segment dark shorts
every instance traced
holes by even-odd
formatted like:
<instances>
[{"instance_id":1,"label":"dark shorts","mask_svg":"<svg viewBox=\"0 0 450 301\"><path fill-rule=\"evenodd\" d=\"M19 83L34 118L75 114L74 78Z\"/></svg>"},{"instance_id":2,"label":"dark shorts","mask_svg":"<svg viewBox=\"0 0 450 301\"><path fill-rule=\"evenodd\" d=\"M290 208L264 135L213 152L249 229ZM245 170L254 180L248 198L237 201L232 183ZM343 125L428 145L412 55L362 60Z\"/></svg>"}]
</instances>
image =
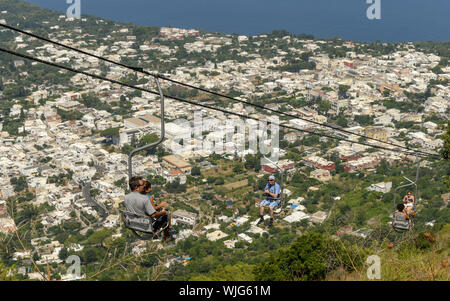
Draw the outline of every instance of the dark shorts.
<instances>
[{"instance_id":1,"label":"dark shorts","mask_svg":"<svg viewBox=\"0 0 450 301\"><path fill-rule=\"evenodd\" d=\"M169 212L166 213L168 214L158 217L153 225L154 231L155 231L165 226L168 222L168 218Z\"/></svg>"}]
</instances>

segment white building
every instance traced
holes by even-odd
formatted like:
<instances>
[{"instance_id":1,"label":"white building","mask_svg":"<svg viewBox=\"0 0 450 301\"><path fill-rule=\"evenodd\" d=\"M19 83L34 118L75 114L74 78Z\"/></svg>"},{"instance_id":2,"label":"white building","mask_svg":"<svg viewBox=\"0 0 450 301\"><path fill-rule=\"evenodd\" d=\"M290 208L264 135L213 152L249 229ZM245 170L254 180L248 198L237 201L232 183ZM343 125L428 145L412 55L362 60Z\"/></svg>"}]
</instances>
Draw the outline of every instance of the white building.
<instances>
[{"instance_id":1,"label":"white building","mask_svg":"<svg viewBox=\"0 0 450 301\"><path fill-rule=\"evenodd\" d=\"M384 193L388 193L391 190L392 186L392 182L379 182L381 183L372 184L366 189L370 191L375 191Z\"/></svg>"},{"instance_id":2,"label":"white building","mask_svg":"<svg viewBox=\"0 0 450 301\"><path fill-rule=\"evenodd\" d=\"M223 242L225 243L224 244L227 248L231 249L235 248L235 243L239 241L237 240L227 240Z\"/></svg>"},{"instance_id":3,"label":"white building","mask_svg":"<svg viewBox=\"0 0 450 301\"><path fill-rule=\"evenodd\" d=\"M244 233L240 233L239 235L238 233L238 238L241 240L243 240L247 242L248 243L252 243L253 241L253 239L251 237Z\"/></svg>"},{"instance_id":4,"label":"white building","mask_svg":"<svg viewBox=\"0 0 450 301\"><path fill-rule=\"evenodd\" d=\"M228 237L228 234L225 233L220 230L216 230L216 231L206 234L206 238L211 241L215 241Z\"/></svg>"},{"instance_id":5,"label":"white building","mask_svg":"<svg viewBox=\"0 0 450 301\"><path fill-rule=\"evenodd\" d=\"M311 215L310 220L312 223L316 224L320 224L324 222L327 217L327 213L323 211L318 211Z\"/></svg>"},{"instance_id":6,"label":"white building","mask_svg":"<svg viewBox=\"0 0 450 301\"><path fill-rule=\"evenodd\" d=\"M177 224L177 223L186 224L192 226L196 224L197 220L197 214L190 212L189 212L185 210L179 209L172 213L172 221Z\"/></svg>"},{"instance_id":7,"label":"white building","mask_svg":"<svg viewBox=\"0 0 450 301\"><path fill-rule=\"evenodd\" d=\"M287 216L282 220L284 220L289 223L298 222L304 219L307 219L311 217L307 214L301 211L294 211L291 215Z\"/></svg>"},{"instance_id":8,"label":"white building","mask_svg":"<svg viewBox=\"0 0 450 301\"><path fill-rule=\"evenodd\" d=\"M103 224L104 227L108 228L112 228L118 225L120 220L120 219L119 215L109 215L105 220Z\"/></svg>"}]
</instances>

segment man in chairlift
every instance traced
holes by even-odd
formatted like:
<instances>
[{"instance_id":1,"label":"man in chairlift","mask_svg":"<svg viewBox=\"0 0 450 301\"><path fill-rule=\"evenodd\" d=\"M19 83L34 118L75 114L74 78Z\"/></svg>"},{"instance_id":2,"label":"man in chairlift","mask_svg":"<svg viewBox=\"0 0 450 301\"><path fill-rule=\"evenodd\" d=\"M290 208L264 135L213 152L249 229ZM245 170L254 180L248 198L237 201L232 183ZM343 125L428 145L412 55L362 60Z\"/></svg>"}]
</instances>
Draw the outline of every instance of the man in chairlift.
<instances>
[{"instance_id":1,"label":"man in chairlift","mask_svg":"<svg viewBox=\"0 0 450 301\"><path fill-rule=\"evenodd\" d=\"M264 221L263 216L265 207L268 206L270 211L270 221L269 226L273 226L273 211L275 207L279 205L280 201L280 197L281 189L279 184L275 182L275 178L272 174L268 179L268 183L266 186L264 190L264 195L267 197L260 204L260 218L257 224L259 224L263 222Z\"/></svg>"},{"instance_id":2,"label":"man in chairlift","mask_svg":"<svg viewBox=\"0 0 450 301\"><path fill-rule=\"evenodd\" d=\"M124 204L128 211L132 212L139 215L146 215L151 216L157 212L148 200L148 197L142 194L144 188L143 184L144 184L142 177L135 176L129 179L129 185L131 192L126 195L124 199Z\"/></svg>"},{"instance_id":3,"label":"man in chairlift","mask_svg":"<svg viewBox=\"0 0 450 301\"><path fill-rule=\"evenodd\" d=\"M140 177L135 176L130 179L129 184L131 192L125 196L124 200L124 204L127 210L136 214L141 215L146 215L155 218L166 215L166 212L157 212L147 196L144 194L144 180ZM165 233L165 240L171 240L170 233L167 232L168 235L166 237L166 230Z\"/></svg>"}]
</instances>

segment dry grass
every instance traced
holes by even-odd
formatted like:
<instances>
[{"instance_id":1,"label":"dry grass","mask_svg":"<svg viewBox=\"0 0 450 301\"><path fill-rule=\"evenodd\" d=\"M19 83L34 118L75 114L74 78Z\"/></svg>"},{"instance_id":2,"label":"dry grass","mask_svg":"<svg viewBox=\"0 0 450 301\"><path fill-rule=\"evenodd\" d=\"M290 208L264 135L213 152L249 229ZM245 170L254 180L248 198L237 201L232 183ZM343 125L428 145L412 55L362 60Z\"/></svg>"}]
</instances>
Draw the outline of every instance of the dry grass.
<instances>
[{"instance_id":1,"label":"dry grass","mask_svg":"<svg viewBox=\"0 0 450 301\"><path fill-rule=\"evenodd\" d=\"M378 255L381 260L381 281L450 281L450 267L449 263L450 255L450 225L446 225L436 236L429 233L422 234L431 244L430 248L423 250L419 250L415 248L413 239L399 246L386 245L386 248L380 251ZM341 269L330 272L326 280L345 281L365 281L369 280L364 269L350 274Z\"/></svg>"},{"instance_id":2,"label":"dry grass","mask_svg":"<svg viewBox=\"0 0 450 301\"><path fill-rule=\"evenodd\" d=\"M217 177L218 176L224 176L229 175L233 173L231 164L220 164L218 166L204 170L202 170L202 174L204 177L213 176Z\"/></svg>"},{"instance_id":3,"label":"dry grass","mask_svg":"<svg viewBox=\"0 0 450 301\"><path fill-rule=\"evenodd\" d=\"M241 187L249 185L248 184L248 179L246 179L232 183L228 183L230 184L223 185L226 189L230 190Z\"/></svg>"},{"instance_id":4,"label":"dry grass","mask_svg":"<svg viewBox=\"0 0 450 301\"><path fill-rule=\"evenodd\" d=\"M433 252L428 252L425 254L418 254L412 251L407 252L403 252L401 257L393 251L382 258L383 265L382 263L382 280L405 281L405 280L418 281L434 281L438 280L445 281L449 281L450 279L448 266L441 265L443 261L448 260L448 253L442 254L437 254Z\"/></svg>"}]
</instances>

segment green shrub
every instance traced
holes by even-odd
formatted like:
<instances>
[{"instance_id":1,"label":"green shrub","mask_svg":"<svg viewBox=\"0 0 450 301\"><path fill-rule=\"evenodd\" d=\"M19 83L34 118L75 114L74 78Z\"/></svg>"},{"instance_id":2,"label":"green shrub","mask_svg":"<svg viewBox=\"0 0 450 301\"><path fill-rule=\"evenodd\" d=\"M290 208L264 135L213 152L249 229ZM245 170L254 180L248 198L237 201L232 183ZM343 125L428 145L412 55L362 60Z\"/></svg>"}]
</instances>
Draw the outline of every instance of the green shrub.
<instances>
[{"instance_id":1,"label":"green shrub","mask_svg":"<svg viewBox=\"0 0 450 301\"><path fill-rule=\"evenodd\" d=\"M361 256L362 250L344 246L343 242L335 241L325 235L314 233L303 235L293 244L286 250L279 250L276 254L272 254L268 260L256 266L254 271L256 280L263 281L288 281L303 280L308 281L325 279L328 272L334 270L339 267L343 267L350 272L355 270L362 265L364 256Z\"/></svg>"}]
</instances>

